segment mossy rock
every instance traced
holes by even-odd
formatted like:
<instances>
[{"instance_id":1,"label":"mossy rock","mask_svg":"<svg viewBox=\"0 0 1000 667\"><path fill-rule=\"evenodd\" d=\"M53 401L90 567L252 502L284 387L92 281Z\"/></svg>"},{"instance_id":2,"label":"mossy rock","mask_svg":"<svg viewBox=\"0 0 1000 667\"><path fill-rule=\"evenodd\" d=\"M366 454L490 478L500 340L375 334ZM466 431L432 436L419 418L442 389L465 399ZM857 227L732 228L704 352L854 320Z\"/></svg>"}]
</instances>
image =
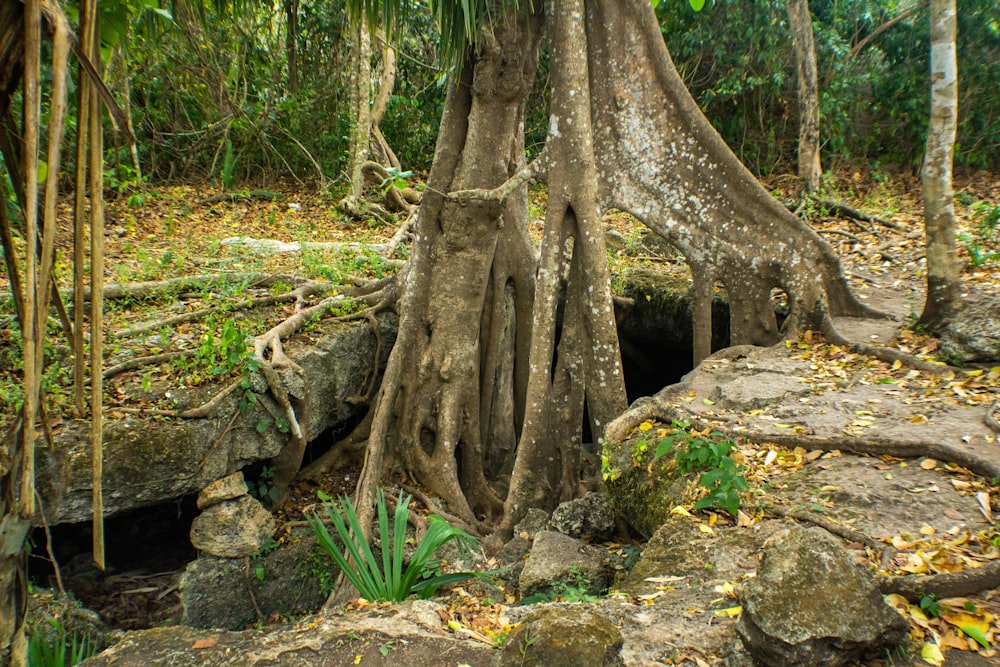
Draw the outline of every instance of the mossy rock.
<instances>
[{"instance_id":1,"label":"mossy rock","mask_svg":"<svg viewBox=\"0 0 1000 667\"><path fill-rule=\"evenodd\" d=\"M563 667L599 667L624 665L620 653L624 641L620 632L610 620L581 605L566 604L547 606L531 613L509 635L503 647L500 662L501 667L510 666Z\"/></svg>"},{"instance_id":2,"label":"mossy rock","mask_svg":"<svg viewBox=\"0 0 1000 667\"><path fill-rule=\"evenodd\" d=\"M680 473L673 461L673 450L656 460L652 460L658 440L651 431L636 435L619 443L605 444L605 452L611 472L606 481L608 497L613 510L635 530L646 537L650 537L670 515L670 510L683 503L691 480Z\"/></svg>"}]
</instances>

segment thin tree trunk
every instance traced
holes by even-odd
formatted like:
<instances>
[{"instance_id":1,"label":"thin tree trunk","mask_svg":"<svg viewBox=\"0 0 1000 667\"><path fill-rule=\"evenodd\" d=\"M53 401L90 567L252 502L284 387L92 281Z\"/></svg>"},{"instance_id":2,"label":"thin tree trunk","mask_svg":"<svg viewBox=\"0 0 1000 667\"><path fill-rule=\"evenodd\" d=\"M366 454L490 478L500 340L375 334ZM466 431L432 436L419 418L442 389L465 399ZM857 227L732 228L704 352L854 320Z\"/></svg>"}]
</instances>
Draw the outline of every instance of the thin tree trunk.
<instances>
[{"instance_id":1,"label":"thin tree trunk","mask_svg":"<svg viewBox=\"0 0 1000 667\"><path fill-rule=\"evenodd\" d=\"M298 0L284 0L284 7L286 18L286 32L285 37L287 77L287 91L290 95L294 95L298 92L299 86L297 63Z\"/></svg>"},{"instance_id":2,"label":"thin tree trunk","mask_svg":"<svg viewBox=\"0 0 1000 667\"><path fill-rule=\"evenodd\" d=\"M819 190L821 172L820 149L818 78L812 23L807 0L788 0L786 5L796 60L798 81L799 123L798 171L801 186L807 193Z\"/></svg>"},{"instance_id":3,"label":"thin tree trunk","mask_svg":"<svg viewBox=\"0 0 1000 667\"><path fill-rule=\"evenodd\" d=\"M369 146L369 137L371 129L371 58L370 35L365 19L363 15L352 30L351 111L352 122L348 171L351 183L351 195L356 198L360 197L364 188L363 165L367 159Z\"/></svg>"},{"instance_id":4,"label":"thin tree trunk","mask_svg":"<svg viewBox=\"0 0 1000 667\"><path fill-rule=\"evenodd\" d=\"M956 244L956 230L953 206L952 170L957 118L956 3L952 0L932 0L930 4L931 50L931 112L922 177L925 203L926 254L927 268L927 297L919 322L932 330L938 329L961 309L960 272Z\"/></svg>"}]
</instances>

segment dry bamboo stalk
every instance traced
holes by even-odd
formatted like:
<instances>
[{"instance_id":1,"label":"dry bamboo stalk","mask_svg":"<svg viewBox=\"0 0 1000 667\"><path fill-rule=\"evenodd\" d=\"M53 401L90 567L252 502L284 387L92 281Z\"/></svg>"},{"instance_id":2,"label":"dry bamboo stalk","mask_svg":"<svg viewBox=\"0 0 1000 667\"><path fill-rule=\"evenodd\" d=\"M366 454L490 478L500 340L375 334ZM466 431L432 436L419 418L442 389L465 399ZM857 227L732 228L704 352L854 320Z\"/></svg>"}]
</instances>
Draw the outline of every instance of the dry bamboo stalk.
<instances>
[{"instance_id":1,"label":"dry bamboo stalk","mask_svg":"<svg viewBox=\"0 0 1000 667\"><path fill-rule=\"evenodd\" d=\"M102 359L103 325L104 238L103 181L103 146L101 105L97 95L90 95L89 135L90 139L89 171L91 227L91 434L92 460L92 525L94 562L103 571L105 566L105 547L104 543L102 475L103 471L103 445L102 438L103 416L103 364ZM90 27L91 37L88 53L95 67L100 67L99 30L96 20L92 20ZM96 2L89 0L91 7L90 16L95 19Z\"/></svg>"},{"instance_id":2,"label":"dry bamboo stalk","mask_svg":"<svg viewBox=\"0 0 1000 667\"><path fill-rule=\"evenodd\" d=\"M82 64L79 68L78 109L75 186L73 259L74 267L73 290L74 372L74 405L79 416L83 417L86 411L84 394L85 389L84 326L85 249L85 236L87 179L90 81L84 76ZM88 13L91 9L89 2L83 2L80 8L81 14L80 20L81 31L85 31L89 25ZM89 44L89 36L82 33L81 38Z\"/></svg>"},{"instance_id":3,"label":"dry bamboo stalk","mask_svg":"<svg viewBox=\"0 0 1000 667\"><path fill-rule=\"evenodd\" d=\"M24 73L24 150L22 162L25 182L25 195L26 283L23 352L23 412L21 478L19 501L19 512L24 519L34 516L36 510L34 486L35 430L39 383L36 371L37 331L37 282L38 176L38 133L40 118L40 47L41 33L40 0L25 0Z\"/></svg>"}]
</instances>

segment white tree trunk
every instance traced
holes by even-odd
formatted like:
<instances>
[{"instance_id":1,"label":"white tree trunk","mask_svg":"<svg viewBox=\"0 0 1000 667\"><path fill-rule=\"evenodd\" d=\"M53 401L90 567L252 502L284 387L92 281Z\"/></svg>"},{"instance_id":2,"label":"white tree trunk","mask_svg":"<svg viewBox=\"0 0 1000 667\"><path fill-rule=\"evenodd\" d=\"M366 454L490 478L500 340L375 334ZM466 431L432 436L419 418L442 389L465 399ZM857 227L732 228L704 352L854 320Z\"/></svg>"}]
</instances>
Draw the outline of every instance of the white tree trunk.
<instances>
[{"instance_id":1,"label":"white tree trunk","mask_svg":"<svg viewBox=\"0 0 1000 667\"><path fill-rule=\"evenodd\" d=\"M957 122L956 4L955 0L931 0L931 112L922 177L925 202L925 211L927 278L927 296L920 322L932 329L938 328L961 308L960 271L956 246L952 180L952 165Z\"/></svg>"},{"instance_id":2,"label":"white tree trunk","mask_svg":"<svg viewBox=\"0 0 1000 667\"><path fill-rule=\"evenodd\" d=\"M811 18L807 0L787 0L786 6L793 43L797 68L798 84L799 124L798 173L802 188L808 192L814 192L819 189L821 173L820 150L818 80L816 59Z\"/></svg>"}]
</instances>

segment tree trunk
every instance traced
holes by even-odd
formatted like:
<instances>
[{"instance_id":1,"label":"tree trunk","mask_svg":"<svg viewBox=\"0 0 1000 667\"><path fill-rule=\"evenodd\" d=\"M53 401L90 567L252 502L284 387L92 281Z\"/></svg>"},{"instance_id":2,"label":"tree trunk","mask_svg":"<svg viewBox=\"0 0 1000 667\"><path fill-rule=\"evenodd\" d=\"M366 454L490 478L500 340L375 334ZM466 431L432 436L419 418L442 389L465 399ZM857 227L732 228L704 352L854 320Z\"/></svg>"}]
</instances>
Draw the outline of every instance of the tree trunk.
<instances>
[{"instance_id":1,"label":"tree trunk","mask_svg":"<svg viewBox=\"0 0 1000 667\"><path fill-rule=\"evenodd\" d=\"M732 343L770 344L810 327L818 328L832 316L871 314L849 291L832 248L763 189L726 146L688 94L667 53L649 0L559 0L549 4L551 113L545 150L531 166L521 169L523 103L534 73L540 18L493 11L476 50L467 60L460 80L452 82L400 301L400 328L378 396L357 502L363 523L370 521L377 482L387 463L396 463L470 524L507 536L529 506L548 508L580 491L580 461L584 414L598 443L605 425L626 406L600 214L612 207L632 213L686 255L694 274L695 332L711 332L711 296L718 281L730 292ZM527 237L525 180L536 176L547 181L549 198L539 259ZM770 298L773 287L787 292L791 314L779 330ZM710 338L695 341L695 362L710 353Z\"/></svg>"},{"instance_id":2,"label":"tree trunk","mask_svg":"<svg viewBox=\"0 0 1000 667\"><path fill-rule=\"evenodd\" d=\"M820 151L818 77L812 23L807 0L787 0L787 11L797 67L798 87L799 117L798 173L801 186L807 193L819 190L821 172Z\"/></svg>"},{"instance_id":3,"label":"tree trunk","mask_svg":"<svg viewBox=\"0 0 1000 667\"><path fill-rule=\"evenodd\" d=\"M362 16L352 28L352 65L350 82L351 126L349 149L348 173L351 185L351 197L358 198L362 195L364 184L362 169L368 155L371 126L371 86L370 37L366 19Z\"/></svg>"},{"instance_id":4,"label":"tree trunk","mask_svg":"<svg viewBox=\"0 0 1000 667\"><path fill-rule=\"evenodd\" d=\"M931 330L937 330L961 308L960 273L956 244L955 221L953 207L952 169L957 120L956 4L955 0L932 0L930 4L931 48L931 112L922 177L925 203L926 254L927 268L927 297L919 322Z\"/></svg>"},{"instance_id":5,"label":"tree trunk","mask_svg":"<svg viewBox=\"0 0 1000 667\"><path fill-rule=\"evenodd\" d=\"M285 44L287 75L287 93L294 96L298 91L299 85L297 64L298 0L284 0L284 9L286 17L286 25Z\"/></svg>"},{"instance_id":6,"label":"tree trunk","mask_svg":"<svg viewBox=\"0 0 1000 667\"><path fill-rule=\"evenodd\" d=\"M359 486L358 508L362 518L369 517L385 456L446 502L450 511L476 526L480 517L498 517L503 503L488 482L484 461L504 461L504 454L489 451L493 445L510 448L520 430L520 409L499 417L494 410L524 403L531 307L534 289L534 254L528 237L526 187L506 201L451 200L444 193L471 188L499 186L523 166L523 104L532 85L541 33L539 17L516 11L512 17L498 10L476 53L467 57L459 79L451 81L432 168L415 225L415 240L401 295L399 329L377 400L366 460ZM494 411L481 409L492 404Z\"/></svg>"}]
</instances>

